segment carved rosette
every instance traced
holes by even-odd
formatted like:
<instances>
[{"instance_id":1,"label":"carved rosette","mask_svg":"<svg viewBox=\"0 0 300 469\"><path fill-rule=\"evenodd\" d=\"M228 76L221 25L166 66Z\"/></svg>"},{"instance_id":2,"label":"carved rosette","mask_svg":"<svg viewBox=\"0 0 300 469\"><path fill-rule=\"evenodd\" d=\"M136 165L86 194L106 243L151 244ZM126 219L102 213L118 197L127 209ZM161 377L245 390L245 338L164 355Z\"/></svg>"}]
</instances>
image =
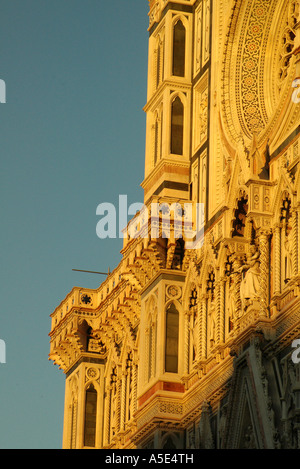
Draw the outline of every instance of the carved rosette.
<instances>
[{"instance_id":1,"label":"carved rosette","mask_svg":"<svg viewBox=\"0 0 300 469\"><path fill-rule=\"evenodd\" d=\"M181 298L181 294L182 292L180 287L176 285L168 285L166 288L166 299L168 300L172 299L173 300L178 300Z\"/></svg>"},{"instance_id":2,"label":"carved rosette","mask_svg":"<svg viewBox=\"0 0 300 469\"><path fill-rule=\"evenodd\" d=\"M86 369L86 381L93 380L98 380L99 376L99 370L94 367L90 367Z\"/></svg>"}]
</instances>

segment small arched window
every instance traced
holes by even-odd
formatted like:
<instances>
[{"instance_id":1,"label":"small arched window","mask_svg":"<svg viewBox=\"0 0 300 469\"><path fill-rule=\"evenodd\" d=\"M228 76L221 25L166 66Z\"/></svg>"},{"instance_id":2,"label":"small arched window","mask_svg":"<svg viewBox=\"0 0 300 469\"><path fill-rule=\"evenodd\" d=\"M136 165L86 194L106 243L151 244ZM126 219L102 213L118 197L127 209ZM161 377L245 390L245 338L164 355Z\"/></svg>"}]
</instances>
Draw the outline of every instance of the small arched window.
<instances>
[{"instance_id":1,"label":"small arched window","mask_svg":"<svg viewBox=\"0 0 300 469\"><path fill-rule=\"evenodd\" d=\"M181 100L178 95L172 103L171 114L171 154L183 155L183 131L184 111L184 107Z\"/></svg>"},{"instance_id":2,"label":"small arched window","mask_svg":"<svg viewBox=\"0 0 300 469\"><path fill-rule=\"evenodd\" d=\"M84 438L84 446L91 447L95 447L96 431L96 422L97 400L97 392L92 384L86 389L85 404L85 415Z\"/></svg>"},{"instance_id":3,"label":"small arched window","mask_svg":"<svg viewBox=\"0 0 300 469\"><path fill-rule=\"evenodd\" d=\"M168 308L166 312L166 333L165 356L165 372L178 373L178 349L179 327L179 314L173 302Z\"/></svg>"},{"instance_id":4,"label":"small arched window","mask_svg":"<svg viewBox=\"0 0 300 469\"><path fill-rule=\"evenodd\" d=\"M173 31L173 68L172 72L174 76L184 77L185 73L185 43L186 31L184 25L180 19L175 25Z\"/></svg>"}]
</instances>

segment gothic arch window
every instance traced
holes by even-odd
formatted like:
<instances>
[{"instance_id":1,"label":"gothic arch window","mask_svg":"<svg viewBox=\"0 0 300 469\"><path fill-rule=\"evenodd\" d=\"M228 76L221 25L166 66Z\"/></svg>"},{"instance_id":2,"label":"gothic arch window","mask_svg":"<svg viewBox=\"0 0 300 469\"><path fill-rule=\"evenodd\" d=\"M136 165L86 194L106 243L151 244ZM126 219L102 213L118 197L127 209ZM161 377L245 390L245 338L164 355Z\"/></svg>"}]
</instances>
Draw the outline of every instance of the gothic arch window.
<instances>
[{"instance_id":1,"label":"gothic arch window","mask_svg":"<svg viewBox=\"0 0 300 469\"><path fill-rule=\"evenodd\" d=\"M178 372L178 356L179 334L179 313L174 304L175 303L171 303L166 311L166 331L165 354L165 372L176 373Z\"/></svg>"},{"instance_id":2,"label":"gothic arch window","mask_svg":"<svg viewBox=\"0 0 300 469\"><path fill-rule=\"evenodd\" d=\"M89 342L91 335L92 329L86 321L87 320L83 320L83 321L79 323L78 328L77 334L79 338L80 342L82 346L85 351L88 351L89 343Z\"/></svg>"},{"instance_id":3,"label":"gothic arch window","mask_svg":"<svg viewBox=\"0 0 300 469\"><path fill-rule=\"evenodd\" d=\"M171 107L171 154L183 155L183 147L184 113L184 106L178 94L172 102Z\"/></svg>"},{"instance_id":4,"label":"gothic arch window","mask_svg":"<svg viewBox=\"0 0 300 469\"><path fill-rule=\"evenodd\" d=\"M185 27L180 19L174 24L173 30L173 60L172 75L180 77L184 77L185 73L185 51L186 35L186 31Z\"/></svg>"},{"instance_id":5,"label":"gothic arch window","mask_svg":"<svg viewBox=\"0 0 300 469\"><path fill-rule=\"evenodd\" d=\"M91 447L95 447L96 439L96 431L97 399L97 392L92 384L86 389L85 398L85 411L84 434L84 446Z\"/></svg>"}]
</instances>

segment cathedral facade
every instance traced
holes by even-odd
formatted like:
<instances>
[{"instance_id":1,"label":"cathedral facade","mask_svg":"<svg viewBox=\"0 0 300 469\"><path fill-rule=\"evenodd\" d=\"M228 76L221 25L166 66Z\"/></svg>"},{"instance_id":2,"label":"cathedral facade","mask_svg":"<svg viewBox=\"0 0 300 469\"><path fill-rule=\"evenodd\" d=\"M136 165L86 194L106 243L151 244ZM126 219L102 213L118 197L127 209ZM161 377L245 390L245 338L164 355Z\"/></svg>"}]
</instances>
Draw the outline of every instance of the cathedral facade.
<instances>
[{"instance_id":1,"label":"cathedral facade","mask_svg":"<svg viewBox=\"0 0 300 469\"><path fill-rule=\"evenodd\" d=\"M149 0L149 23L148 88L145 108L146 122L144 205L150 214L152 206L160 207L150 219L137 212L124 239L121 262L97 289L74 288L51 314L50 357L66 374L63 448L141 449L246 448L300 448L300 367L297 349L300 330L300 1L293 0ZM195 215L197 207L203 207L203 236L200 243L193 243L196 231L180 232L187 205ZM191 216L191 229L195 227L196 216Z\"/></svg>"}]
</instances>

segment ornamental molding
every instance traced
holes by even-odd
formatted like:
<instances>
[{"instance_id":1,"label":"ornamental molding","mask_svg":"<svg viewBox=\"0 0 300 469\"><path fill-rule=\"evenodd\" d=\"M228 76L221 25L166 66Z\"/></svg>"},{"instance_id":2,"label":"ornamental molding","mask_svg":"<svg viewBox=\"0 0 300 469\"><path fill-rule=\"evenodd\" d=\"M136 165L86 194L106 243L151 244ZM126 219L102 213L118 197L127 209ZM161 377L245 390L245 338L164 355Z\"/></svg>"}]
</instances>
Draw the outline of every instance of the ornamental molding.
<instances>
[{"instance_id":1,"label":"ornamental molding","mask_svg":"<svg viewBox=\"0 0 300 469\"><path fill-rule=\"evenodd\" d=\"M166 90L170 91L169 98L173 96L175 92L176 93L181 93L186 94L190 92L192 88L192 83L188 81L183 82L181 77L181 81L173 79L165 79L159 86L155 92L148 101L143 108L144 112L155 111L162 101L163 95ZM184 97L187 98L187 96Z\"/></svg>"},{"instance_id":2,"label":"ornamental molding","mask_svg":"<svg viewBox=\"0 0 300 469\"><path fill-rule=\"evenodd\" d=\"M250 0L246 2L240 0L236 0L233 6L223 46L224 53L223 60L222 89L221 107L222 119L231 147L238 140L241 132L244 136L249 146L255 134L260 147L273 134L277 132L281 134L296 123L296 116L299 116L299 111L293 104L291 99L292 93L291 84L294 78L295 66L295 58L291 56L286 67L284 79L279 83L280 63L278 48L283 41L286 33L286 18L291 15L293 0L282 0ZM285 106L286 110L287 120L282 128L278 120Z\"/></svg>"}]
</instances>

